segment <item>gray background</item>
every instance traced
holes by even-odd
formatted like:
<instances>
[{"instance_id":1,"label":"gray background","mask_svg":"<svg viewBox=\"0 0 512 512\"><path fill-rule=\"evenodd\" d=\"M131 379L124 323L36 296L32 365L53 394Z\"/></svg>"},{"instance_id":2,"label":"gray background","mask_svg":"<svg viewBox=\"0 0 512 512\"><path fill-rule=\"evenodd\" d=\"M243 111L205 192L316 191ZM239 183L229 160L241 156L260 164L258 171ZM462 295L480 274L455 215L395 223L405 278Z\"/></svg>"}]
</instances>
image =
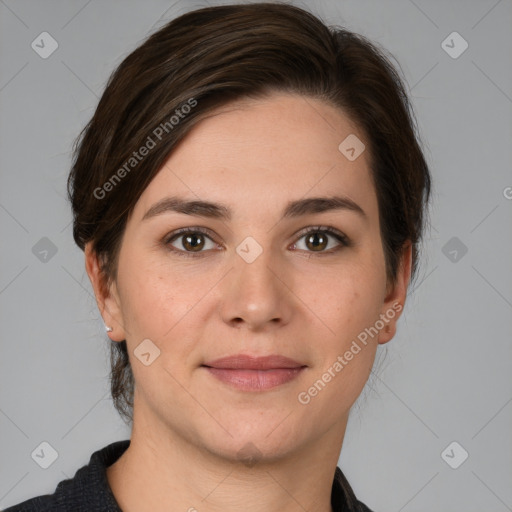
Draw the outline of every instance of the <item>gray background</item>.
<instances>
[{"instance_id":1,"label":"gray background","mask_svg":"<svg viewBox=\"0 0 512 512\"><path fill-rule=\"evenodd\" d=\"M330 24L339 24L369 37L391 52L399 62L410 91L435 184L430 231L426 234L424 257L415 288L411 292L395 338L379 355L372 379L353 410L339 462L360 499L377 512L447 511L512 511L512 343L512 188L512 51L512 4L511 0L451 1L402 0L326 1L308 2L308 8ZM113 409L108 386L108 344L84 266L84 256L72 241L70 208L65 198L65 182L69 168L71 143L93 112L110 72L149 34L170 19L207 2L131 1L0 1L0 144L0 260L0 508L40 494L53 492L57 483L88 462L91 453L111 442L129 438L129 431ZM51 56L43 60L30 46L43 30L49 32L60 46ZM30 455L45 440L58 451L58 459L47 469L40 468ZM440 455L454 440L470 454L467 460L455 470ZM451 58L441 43L455 30L470 44L458 58ZM57 251L42 262L38 250L51 240ZM448 40L452 53L462 48L460 40ZM453 464L460 456L460 448L448 453Z\"/></svg>"}]
</instances>

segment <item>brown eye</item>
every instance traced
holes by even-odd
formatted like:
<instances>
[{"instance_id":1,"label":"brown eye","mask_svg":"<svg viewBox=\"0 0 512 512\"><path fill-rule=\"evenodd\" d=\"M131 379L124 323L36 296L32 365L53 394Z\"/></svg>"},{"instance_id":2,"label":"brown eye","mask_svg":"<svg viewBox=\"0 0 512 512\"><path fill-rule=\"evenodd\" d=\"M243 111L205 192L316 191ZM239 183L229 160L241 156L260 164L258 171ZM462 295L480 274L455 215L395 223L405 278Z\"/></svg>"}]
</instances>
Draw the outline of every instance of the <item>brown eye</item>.
<instances>
[{"instance_id":1,"label":"brown eye","mask_svg":"<svg viewBox=\"0 0 512 512\"><path fill-rule=\"evenodd\" d=\"M318 253L318 255L326 255L331 254L345 247L349 247L352 245L350 240L341 232L333 228L320 226L318 227L311 228L300 236L298 241L294 244L294 248L302 250L311 253Z\"/></svg>"},{"instance_id":2,"label":"brown eye","mask_svg":"<svg viewBox=\"0 0 512 512\"><path fill-rule=\"evenodd\" d=\"M204 236L201 234L193 233L193 234L182 236L182 244L184 249L196 252L200 251L204 245Z\"/></svg>"},{"instance_id":3,"label":"brown eye","mask_svg":"<svg viewBox=\"0 0 512 512\"><path fill-rule=\"evenodd\" d=\"M188 256L201 256L208 252L208 249L215 249L217 245L208 233L203 232L201 228L183 228L172 233L167 236L163 243L167 247L175 253L179 255Z\"/></svg>"},{"instance_id":4,"label":"brown eye","mask_svg":"<svg viewBox=\"0 0 512 512\"><path fill-rule=\"evenodd\" d=\"M311 233L307 235L305 239L307 247L314 251L319 251L324 250L328 243L328 238L324 233L320 232L314 232L316 233Z\"/></svg>"}]
</instances>

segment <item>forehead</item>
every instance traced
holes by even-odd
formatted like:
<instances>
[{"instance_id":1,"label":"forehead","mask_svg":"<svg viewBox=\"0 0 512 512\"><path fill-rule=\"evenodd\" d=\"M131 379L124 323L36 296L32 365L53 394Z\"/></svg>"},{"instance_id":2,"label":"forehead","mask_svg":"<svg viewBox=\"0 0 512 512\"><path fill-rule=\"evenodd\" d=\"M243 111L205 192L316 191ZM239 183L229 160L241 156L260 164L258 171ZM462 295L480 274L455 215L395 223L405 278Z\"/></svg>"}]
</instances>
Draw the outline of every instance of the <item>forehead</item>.
<instances>
[{"instance_id":1,"label":"forehead","mask_svg":"<svg viewBox=\"0 0 512 512\"><path fill-rule=\"evenodd\" d=\"M370 212L376 208L376 198L369 170L369 156L364 135L341 110L317 99L289 94L274 94L266 98L238 100L215 110L197 124L177 146L140 198L134 210L134 217L140 220L153 203L170 194L183 196L193 199L206 199L232 204L234 211L243 206L252 212L262 208L268 209L288 201L310 196L342 194L359 203L364 203Z\"/></svg>"}]
</instances>

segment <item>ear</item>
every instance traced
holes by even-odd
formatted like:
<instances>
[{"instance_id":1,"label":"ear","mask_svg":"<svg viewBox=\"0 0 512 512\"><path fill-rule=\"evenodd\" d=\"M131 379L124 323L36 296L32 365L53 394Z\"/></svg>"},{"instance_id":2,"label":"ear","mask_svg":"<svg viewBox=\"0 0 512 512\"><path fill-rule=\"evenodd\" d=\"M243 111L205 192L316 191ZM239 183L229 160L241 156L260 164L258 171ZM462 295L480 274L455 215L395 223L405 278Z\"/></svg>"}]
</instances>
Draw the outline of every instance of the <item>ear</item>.
<instances>
[{"instance_id":1,"label":"ear","mask_svg":"<svg viewBox=\"0 0 512 512\"><path fill-rule=\"evenodd\" d=\"M100 266L97 254L93 251L91 242L88 242L84 248L86 270L94 290L96 301L105 325L110 327L114 330L108 333L109 337L114 341L122 341L126 339L125 330L123 324L122 310L118 292L115 282L108 286L106 277Z\"/></svg>"},{"instance_id":2,"label":"ear","mask_svg":"<svg viewBox=\"0 0 512 512\"><path fill-rule=\"evenodd\" d=\"M412 258L412 245L409 241L403 248L400 260L395 283L389 283L387 289L385 300L382 307L380 319L386 324L379 332L378 343L382 344L386 343L392 339L396 333L396 327L398 319L404 309L408 286L411 278Z\"/></svg>"}]
</instances>

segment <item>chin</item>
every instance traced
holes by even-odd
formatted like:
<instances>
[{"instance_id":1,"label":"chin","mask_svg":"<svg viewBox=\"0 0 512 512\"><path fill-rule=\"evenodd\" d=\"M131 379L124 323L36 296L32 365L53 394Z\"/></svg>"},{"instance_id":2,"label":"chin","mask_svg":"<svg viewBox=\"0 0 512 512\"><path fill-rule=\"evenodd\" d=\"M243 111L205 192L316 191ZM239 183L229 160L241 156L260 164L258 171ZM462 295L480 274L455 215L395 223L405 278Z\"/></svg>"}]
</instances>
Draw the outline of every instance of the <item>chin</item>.
<instances>
[{"instance_id":1,"label":"chin","mask_svg":"<svg viewBox=\"0 0 512 512\"><path fill-rule=\"evenodd\" d=\"M296 429L290 429L291 424L285 426L283 420L286 414L277 421L269 423L262 414L242 422L240 418L226 426L229 433L219 428L212 437L212 430L203 433L202 445L213 454L233 462L241 462L251 468L258 461L271 463L281 459L294 452L303 441L304 432L299 435Z\"/></svg>"}]
</instances>

